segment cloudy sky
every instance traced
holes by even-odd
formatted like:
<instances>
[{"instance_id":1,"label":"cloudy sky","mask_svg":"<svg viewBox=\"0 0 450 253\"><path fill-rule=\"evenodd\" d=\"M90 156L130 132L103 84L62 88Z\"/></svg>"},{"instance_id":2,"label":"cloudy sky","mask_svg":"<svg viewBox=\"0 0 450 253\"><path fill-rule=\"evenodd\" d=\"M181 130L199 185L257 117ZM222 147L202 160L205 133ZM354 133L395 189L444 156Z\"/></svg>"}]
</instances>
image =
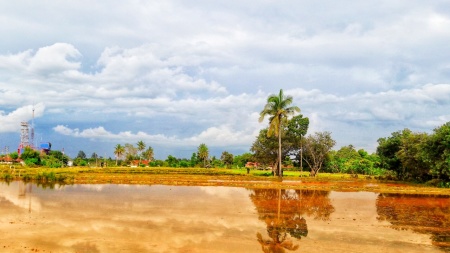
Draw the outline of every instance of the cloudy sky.
<instances>
[{"instance_id":1,"label":"cloudy sky","mask_svg":"<svg viewBox=\"0 0 450 253\"><path fill-rule=\"evenodd\" d=\"M15 150L20 142L20 121L31 121L34 106L36 142L51 141L54 149L63 149L72 157L82 150L89 156L96 151L100 156L112 157L115 144L135 143L140 140L153 147L157 158L164 159L170 154L179 157L189 157L201 143L207 144L212 154L218 156L225 150L237 154L248 151L260 129L267 126L267 122L259 123L258 118L268 96L281 90L294 97L294 104L300 107L303 115L310 118L310 133L329 130L337 142L336 149L349 144L374 152L379 138L388 136L393 132L407 127L414 131L427 132L450 120L450 2L402 0L368 1L163 1L43 1L0 1L0 147Z\"/></svg>"}]
</instances>

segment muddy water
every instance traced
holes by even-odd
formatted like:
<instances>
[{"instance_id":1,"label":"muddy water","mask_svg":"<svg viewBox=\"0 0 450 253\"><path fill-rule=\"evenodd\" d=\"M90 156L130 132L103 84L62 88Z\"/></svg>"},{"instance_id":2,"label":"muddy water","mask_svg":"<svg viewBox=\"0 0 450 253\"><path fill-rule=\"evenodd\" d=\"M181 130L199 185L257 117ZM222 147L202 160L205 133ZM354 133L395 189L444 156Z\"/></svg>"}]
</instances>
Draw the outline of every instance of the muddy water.
<instances>
[{"instance_id":1,"label":"muddy water","mask_svg":"<svg viewBox=\"0 0 450 253\"><path fill-rule=\"evenodd\" d=\"M383 194L364 192L345 192L302 190L251 189L224 187L108 185L86 185L56 186L52 189L19 182L0 183L0 252L214 252L394 252L450 252L450 198L446 196Z\"/></svg>"}]
</instances>

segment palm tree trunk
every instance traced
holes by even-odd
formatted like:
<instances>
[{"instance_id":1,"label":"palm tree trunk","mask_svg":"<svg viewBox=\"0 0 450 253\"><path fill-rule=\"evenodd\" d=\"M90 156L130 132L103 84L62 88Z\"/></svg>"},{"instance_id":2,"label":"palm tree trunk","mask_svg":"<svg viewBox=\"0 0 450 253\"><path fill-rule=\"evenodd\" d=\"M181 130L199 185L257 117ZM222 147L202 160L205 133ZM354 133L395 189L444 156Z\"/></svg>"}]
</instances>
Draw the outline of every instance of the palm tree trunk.
<instances>
[{"instance_id":1,"label":"palm tree trunk","mask_svg":"<svg viewBox=\"0 0 450 253\"><path fill-rule=\"evenodd\" d=\"M279 147L278 145L279 149L278 151L279 169L278 167L279 171L279 178L282 178L282 171L281 164L282 166L281 155L281 120L280 118L278 132L279 130L278 137L278 141Z\"/></svg>"}]
</instances>

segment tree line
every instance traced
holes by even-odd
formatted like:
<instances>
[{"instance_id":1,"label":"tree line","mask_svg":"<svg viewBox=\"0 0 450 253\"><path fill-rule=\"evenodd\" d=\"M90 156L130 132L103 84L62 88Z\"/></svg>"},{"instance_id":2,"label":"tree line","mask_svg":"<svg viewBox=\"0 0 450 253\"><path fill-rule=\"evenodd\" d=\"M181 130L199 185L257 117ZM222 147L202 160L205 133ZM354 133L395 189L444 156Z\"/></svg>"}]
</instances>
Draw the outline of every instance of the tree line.
<instances>
[{"instance_id":1,"label":"tree line","mask_svg":"<svg viewBox=\"0 0 450 253\"><path fill-rule=\"evenodd\" d=\"M388 137L379 138L376 152L370 154L363 149L357 149L352 145L342 147L338 150L333 150L336 143L333 139L330 132L318 132L308 135L309 118L302 115L299 107L292 105L294 99L290 96L285 96L281 88L278 94L270 95L260 115L259 121L263 122L266 117L269 121L267 127L261 130L252 145L249 152L238 155L234 155L227 151L223 151L220 157L210 156L208 146L202 142L190 158L180 158L170 155L164 160L154 159L154 149L141 140L134 144L117 144L114 149L114 159L99 156L94 152L89 159L81 149L72 161L74 166L136 166L167 167L244 168L250 161L254 169L270 169L275 176L283 177L283 170L308 170L311 176L315 176L320 172L358 174L394 179L424 182L450 188L450 122L435 128L431 134L416 132L406 129L395 132ZM67 155L59 151L51 151L45 155L27 147L20 156L27 166L36 166L59 167L66 166L70 159ZM15 159L19 158L17 151L7 155L0 156L0 161L4 161L6 156Z\"/></svg>"}]
</instances>

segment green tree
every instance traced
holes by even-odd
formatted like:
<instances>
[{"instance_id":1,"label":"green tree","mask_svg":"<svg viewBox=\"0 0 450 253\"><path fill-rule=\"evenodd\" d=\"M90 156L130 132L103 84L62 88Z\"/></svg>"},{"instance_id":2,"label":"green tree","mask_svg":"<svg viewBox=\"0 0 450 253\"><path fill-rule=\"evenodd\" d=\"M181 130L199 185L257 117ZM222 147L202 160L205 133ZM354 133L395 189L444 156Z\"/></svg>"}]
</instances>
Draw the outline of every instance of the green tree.
<instances>
[{"instance_id":1,"label":"green tree","mask_svg":"<svg viewBox=\"0 0 450 253\"><path fill-rule=\"evenodd\" d=\"M76 158L85 159L86 159L86 155L84 151L80 150L78 153Z\"/></svg>"},{"instance_id":2,"label":"green tree","mask_svg":"<svg viewBox=\"0 0 450 253\"><path fill-rule=\"evenodd\" d=\"M11 159L15 160L19 158L18 152L16 151L13 152L9 154L9 155Z\"/></svg>"},{"instance_id":3,"label":"green tree","mask_svg":"<svg viewBox=\"0 0 450 253\"><path fill-rule=\"evenodd\" d=\"M153 161L154 157L154 153L153 148L149 146L143 153L143 157L150 162Z\"/></svg>"},{"instance_id":4,"label":"green tree","mask_svg":"<svg viewBox=\"0 0 450 253\"><path fill-rule=\"evenodd\" d=\"M61 151L56 150L52 150L47 154L45 154L41 156L41 164L44 166L52 168L59 168L67 165L68 161L69 161L69 157L61 152ZM80 158L75 158L79 160L85 161Z\"/></svg>"},{"instance_id":5,"label":"green tree","mask_svg":"<svg viewBox=\"0 0 450 253\"><path fill-rule=\"evenodd\" d=\"M194 152L191 157L190 161L190 165L191 167L195 167L198 163L198 160L197 153Z\"/></svg>"},{"instance_id":6,"label":"green tree","mask_svg":"<svg viewBox=\"0 0 450 253\"><path fill-rule=\"evenodd\" d=\"M90 162L95 162L95 167L99 166L97 164L99 156L98 155L96 152L93 152L91 155Z\"/></svg>"},{"instance_id":7,"label":"green tree","mask_svg":"<svg viewBox=\"0 0 450 253\"><path fill-rule=\"evenodd\" d=\"M432 175L437 178L448 182L450 179L450 122L448 122L443 125L439 127L434 129L433 133L427 141L424 150L424 155L427 163L430 166Z\"/></svg>"},{"instance_id":8,"label":"green tree","mask_svg":"<svg viewBox=\"0 0 450 253\"><path fill-rule=\"evenodd\" d=\"M290 120L289 121L288 126L289 134L289 138L293 141L295 145L299 146L300 155L299 159L300 167L301 172L303 169L303 149L302 145L303 141L303 137L306 135L309 125L309 118L305 117L304 119L302 114L295 116Z\"/></svg>"},{"instance_id":9,"label":"green tree","mask_svg":"<svg viewBox=\"0 0 450 253\"><path fill-rule=\"evenodd\" d=\"M286 123L288 117L292 115L296 112L300 112L300 108L296 106L289 106L292 104L293 100L292 96L284 96L282 88L278 95L273 94L268 97L267 102L264 108L260 113L259 121L262 122L267 115L269 118L269 126L267 134L270 136L275 135L278 139L278 169L277 173L280 178L282 177L281 165L282 161L282 147L281 143L282 127L283 123Z\"/></svg>"},{"instance_id":10,"label":"green tree","mask_svg":"<svg viewBox=\"0 0 450 253\"><path fill-rule=\"evenodd\" d=\"M40 154L38 151L34 150L29 147L25 147L23 152L21 153L20 158L21 159L24 161L27 166L35 166L40 165L41 160L40 158Z\"/></svg>"},{"instance_id":11,"label":"green tree","mask_svg":"<svg viewBox=\"0 0 450 253\"><path fill-rule=\"evenodd\" d=\"M128 162L128 163L136 159L138 152L137 148L132 144L128 143L126 143L125 145L124 143L125 152L126 162Z\"/></svg>"},{"instance_id":12,"label":"green tree","mask_svg":"<svg viewBox=\"0 0 450 253\"><path fill-rule=\"evenodd\" d=\"M118 160L121 159L125 152L125 147L120 144L117 144L115 147L114 153L116 157L116 167L118 164Z\"/></svg>"},{"instance_id":13,"label":"green tree","mask_svg":"<svg viewBox=\"0 0 450 253\"><path fill-rule=\"evenodd\" d=\"M313 135L309 135L305 140L305 152L306 156L305 160L310 168L311 172L310 173L311 176L316 176L322 167L327 156L329 152L336 142L331 138L331 132L318 132Z\"/></svg>"},{"instance_id":14,"label":"green tree","mask_svg":"<svg viewBox=\"0 0 450 253\"><path fill-rule=\"evenodd\" d=\"M427 180L429 176L429 167L433 166L434 162L428 162L432 160L435 162L435 157L431 159L426 155L437 150L427 141L431 138L427 134L423 133L415 133L408 129L392 133L390 137L386 138L380 138L378 141L377 153L380 158L382 168L395 172L397 177L402 180L411 179Z\"/></svg>"},{"instance_id":15,"label":"green tree","mask_svg":"<svg viewBox=\"0 0 450 253\"><path fill-rule=\"evenodd\" d=\"M378 145L376 151L377 155L380 157L381 167L387 170L390 170L396 172L397 176L401 176L401 162L396 153L401 149L401 140L403 135L411 133L409 129L404 129L403 131L399 131L392 133L390 137L384 138L378 138Z\"/></svg>"},{"instance_id":16,"label":"green tree","mask_svg":"<svg viewBox=\"0 0 450 253\"><path fill-rule=\"evenodd\" d=\"M254 160L259 163L261 163L265 166L272 166L272 168L274 175L278 174L277 168L278 158L278 139L274 136L267 136L268 128L260 130L259 134L253 144L252 143L251 151L254 152ZM285 157L294 150L293 144L290 139L286 137L286 131L282 131L282 141L284 144L281 151L282 157Z\"/></svg>"},{"instance_id":17,"label":"green tree","mask_svg":"<svg viewBox=\"0 0 450 253\"><path fill-rule=\"evenodd\" d=\"M234 156L233 161L233 165L237 166L238 167L243 167L245 166L247 162L254 162L255 160L254 155L248 152L241 155L238 155Z\"/></svg>"},{"instance_id":18,"label":"green tree","mask_svg":"<svg viewBox=\"0 0 450 253\"><path fill-rule=\"evenodd\" d=\"M332 155L331 159L335 162L334 165L335 165L334 170L335 172L344 173L349 173L354 174L359 172L356 165L358 164L361 159L360 155L356 150L353 145L347 145L349 146L344 146L342 147L336 152Z\"/></svg>"},{"instance_id":19,"label":"green tree","mask_svg":"<svg viewBox=\"0 0 450 253\"><path fill-rule=\"evenodd\" d=\"M230 168L233 162L233 155L230 153L226 151L223 151L221 156L221 160L226 167L229 168Z\"/></svg>"},{"instance_id":20,"label":"green tree","mask_svg":"<svg viewBox=\"0 0 450 253\"><path fill-rule=\"evenodd\" d=\"M170 167L178 167L178 159L175 157L171 155L169 155L165 161L168 165Z\"/></svg>"},{"instance_id":21,"label":"green tree","mask_svg":"<svg viewBox=\"0 0 450 253\"><path fill-rule=\"evenodd\" d=\"M409 132L403 135L401 141L400 150L396 154L401 164L401 174L403 179L415 180L420 181L426 181L432 178L429 172L429 167L424 158L423 153L423 149L429 138L427 133L417 133Z\"/></svg>"},{"instance_id":22,"label":"green tree","mask_svg":"<svg viewBox=\"0 0 450 253\"><path fill-rule=\"evenodd\" d=\"M206 167L207 165L208 158L209 156L209 152L208 148L206 144L203 143L199 145L197 152L197 156L199 160L203 162L203 166Z\"/></svg>"}]
</instances>

